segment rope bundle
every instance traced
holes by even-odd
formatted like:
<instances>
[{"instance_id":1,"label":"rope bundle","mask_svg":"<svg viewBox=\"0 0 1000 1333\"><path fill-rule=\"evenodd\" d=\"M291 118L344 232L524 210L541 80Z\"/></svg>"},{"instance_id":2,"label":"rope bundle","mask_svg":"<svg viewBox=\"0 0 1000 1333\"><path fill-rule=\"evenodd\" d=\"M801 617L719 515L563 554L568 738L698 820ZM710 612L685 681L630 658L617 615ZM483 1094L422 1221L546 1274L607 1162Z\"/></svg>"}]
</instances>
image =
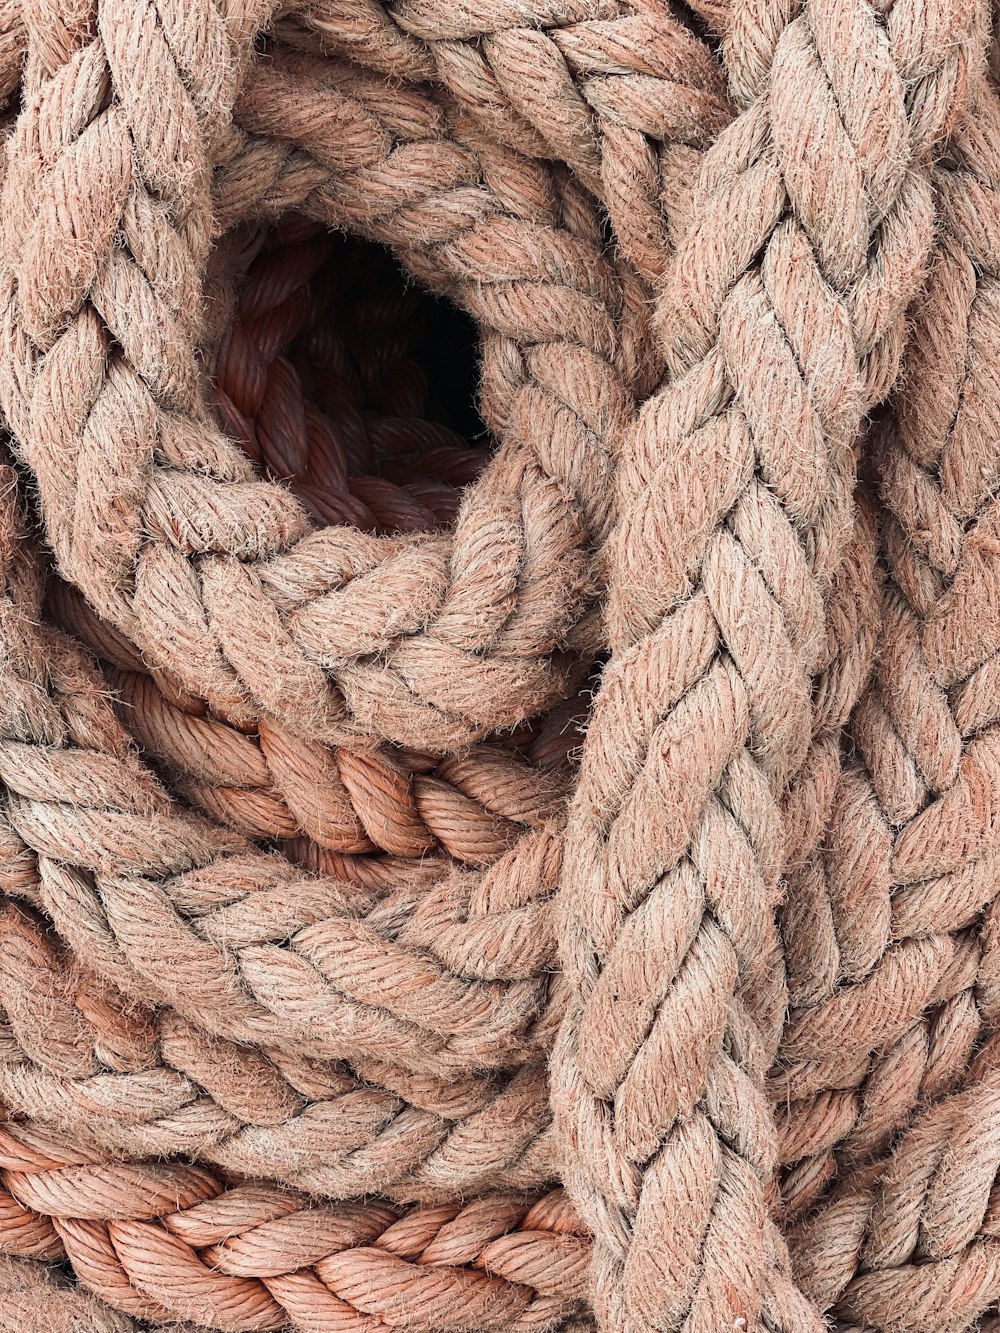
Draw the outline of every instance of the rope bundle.
<instances>
[{"instance_id":1,"label":"rope bundle","mask_svg":"<svg viewBox=\"0 0 1000 1333\"><path fill-rule=\"evenodd\" d=\"M0 465L0 1259L0 1328L109 1329L631 1333L819 1330L825 1314L866 1333L958 1333L1000 1309L997 1057L1000 672L1000 113L980 0L696 3L618 0L464 6L331 0L279 8L262 0L27 0L0 8L0 91L10 102L0 246L0 396L12 452ZM483 439L458 381L475 336ZM464 325L413 283L465 311Z\"/></svg>"}]
</instances>

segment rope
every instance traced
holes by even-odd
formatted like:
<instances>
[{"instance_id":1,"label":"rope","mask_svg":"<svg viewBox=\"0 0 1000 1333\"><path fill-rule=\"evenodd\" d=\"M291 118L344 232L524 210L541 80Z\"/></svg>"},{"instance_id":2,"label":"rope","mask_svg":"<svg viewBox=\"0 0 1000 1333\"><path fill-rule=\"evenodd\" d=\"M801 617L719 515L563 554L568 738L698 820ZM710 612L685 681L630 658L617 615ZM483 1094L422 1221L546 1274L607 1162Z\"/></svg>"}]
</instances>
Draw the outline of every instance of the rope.
<instances>
[{"instance_id":1,"label":"rope","mask_svg":"<svg viewBox=\"0 0 1000 1333\"><path fill-rule=\"evenodd\" d=\"M434 107L413 95L412 117L401 126L377 119L380 85L349 72L340 88L322 89L328 66L291 59L286 67L305 103L296 128L332 173L330 222L365 214L368 234L389 240L400 203L388 201L381 220L375 198L380 170L403 169L406 194L422 196L427 253L415 263L405 214L396 233L418 274L431 266L449 276L455 295L500 341L518 337L530 348L522 382L501 409L510 425L497 459L470 493L453 541L425 537L401 546L338 530L333 550L309 534L304 514L283 489L250 479L234 448L203 419L185 289L157 290L134 255L115 244L126 207L153 208L147 191L125 166L149 129L149 103L103 105L99 95L52 149L52 167L8 174L7 198L21 197L25 235L6 238L9 289L5 381L21 390L4 405L36 482L59 566L103 614L188 687L224 709L250 706L331 742L376 732L406 745L447 750L536 712L565 691L565 670L557 651L584 607L589 576L585 542L599 539L607 522L609 445L622 423L627 399L613 364L618 287L602 258L579 237L512 218L479 182L477 164L441 135ZM84 148L84 138L106 157L82 271L28 279L38 247L57 255L67 249L51 230L61 178ZM116 59L100 35L76 37L76 60L40 80L18 129L14 158L65 98L102 85ZM280 95L282 71L273 67L240 107L243 124L252 128ZM170 134L197 136L195 95L164 71L177 102L156 114L175 117ZM46 389L70 357L79 394L74 404ZM160 35L136 30L133 38L155 84ZM113 488L89 486L87 469L113 466L118 480ZM282 645L281 667L258 656L262 637ZM353 119L359 143L343 154L344 118ZM292 121L266 113L271 133L290 132ZM113 272L95 306L92 275ZM190 283L198 269L185 260L180 267ZM57 436L59 457L44 453ZM153 438L176 438L155 451ZM522 252L511 269L510 244ZM354 619L353 644L342 631ZM121 351L108 357L109 336Z\"/></svg>"},{"instance_id":2,"label":"rope","mask_svg":"<svg viewBox=\"0 0 1000 1333\"><path fill-rule=\"evenodd\" d=\"M608 613L613 656L592 714L567 834L561 957L573 996L553 1058L554 1106L568 1157L563 1178L595 1236L594 1281L597 1316L612 1329L754 1326L785 1275L771 1241L767 1196L776 1160L775 1129L764 1098L764 1077L777 1050L785 999L774 916L782 864L780 801L810 757L812 683L821 649L822 606L851 529L853 447L863 415L896 379L906 306L920 283L932 242L929 156L960 108L981 17L965 6L929 16L921 8L894 5L884 26L870 7L818 4L789 21L783 7L748 7L728 33L731 80L742 113L706 154L694 219L673 265L658 314L671 381L645 404L620 459ZM767 60L734 67L744 45Z\"/></svg>"},{"instance_id":3,"label":"rope","mask_svg":"<svg viewBox=\"0 0 1000 1333\"><path fill-rule=\"evenodd\" d=\"M134 1316L159 1321L188 1317L232 1330L281 1329L289 1318L309 1332L368 1318L378 1327L493 1330L549 1328L578 1333L592 1326L583 1314L589 1240L560 1190L534 1197L488 1193L473 1201L404 1210L381 1204L322 1205L289 1191L248 1184L227 1190L202 1167L159 1165L125 1166L101 1161L59 1139L9 1129L0 1138L3 1171L0 1189L0 1242L45 1258L68 1258L93 1291Z\"/></svg>"},{"instance_id":4,"label":"rope","mask_svg":"<svg viewBox=\"0 0 1000 1333\"><path fill-rule=\"evenodd\" d=\"M934 1309L948 1310L950 1328L969 1328L995 1299L988 1217L996 1167L988 1142L993 1112L996 836L989 793L995 782L997 644L995 618L983 610L995 598L997 434L987 426L1000 407L989 347L996 335L998 155L993 131L1000 126L1000 102L985 88L955 127L947 161L937 173L943 229L937 263L911 336L910 375L896 405L896 430L885 431L875 458L886 507L886 645L878 673L855 717L854 732L864 762L845 773L821 890L824 932L813 929L817 944L834 950L827 976L789 1017L779 1095L788 1103L789 1196L803 1215L835 1173L842 1177L814 1219L804 1220L795 1239L803 1278L825 1301L879 1327L914 1328ZM830 1259L806 1276L819 1237ZM865 874L843 873L863 845ZM916 398L917 384L933 385L933 408ZM850 1028L834 1032L838 1011L850 1014ZM892 1134L913 1122L897 1145Z\"/></svg>"},{"instance_id":5,"label":"rope","mask_svg":"<svg viewBox=\"0 0 1000 1333\"><path fill-rule=\"evenodd\" d=\"M177 1333L298 1328L312 1332L818 1333L825 1313L859 1333L960 1333L998 1310L994 832L999 633L995 348L998 100L982 76L986 5L850 0L696 0L540 0L535 4L331 0L280 9L264 0L30 0L0 7L0 101L21 100L4 152L0 396L16 458L0 474L0 1328ZM479 341L478 428L464 385L470 340Z\"/></svg>"}]
</instances>

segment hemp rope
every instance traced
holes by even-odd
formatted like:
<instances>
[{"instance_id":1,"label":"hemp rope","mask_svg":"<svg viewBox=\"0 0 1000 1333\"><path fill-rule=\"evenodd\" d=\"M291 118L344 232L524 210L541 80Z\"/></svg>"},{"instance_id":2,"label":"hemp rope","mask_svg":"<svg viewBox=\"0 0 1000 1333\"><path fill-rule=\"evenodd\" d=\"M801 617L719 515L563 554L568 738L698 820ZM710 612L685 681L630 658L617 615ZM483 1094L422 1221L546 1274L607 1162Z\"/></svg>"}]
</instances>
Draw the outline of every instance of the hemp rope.
<instances>
[{"instance_id":1,"label":"hemp rope","mask_svg":"<svg viewBox=\"0 0 1000 1333\"><path fill-rule=\"evenodd\" d=\"M433 107L414 128L378 122L370 104L384 90L370 80L363 85L369 104L349 96L354 73L328 95L355 122L345 142L343 120L309 143L338 166L336 219L366 213L369 233L379 234L371 184L381 163L389 173L410 129L427 186L446 199L457 189L469 212L441 209L441 240L433 234L433 195L421 204L431 261L457 284L459 301L500 334L528 325L527 379L508 408L509 433L496 459L469 493L453 541L418 537L404 546L335 529L312 535L287 492L248 477L233 448L203 420L185 308L191 298L174 280L179 235L131 171L132 152L151 153L148 101L103 103L95 96L40 159L29 148L49 118L59 136L61 102L126 74L119 64L131 17L99 7L105 40L79 32L58 68L41 70L14 137L5 195L18 201L24 223L6 235L5 409L38 486L43 515L61 568L95 606L186 685L229 711L249 705L334 742L373 732L422 748L453 748L541 709L566 688L558 651L582 609L588 573L582 541L599 539L607 520L607 439L617 431L626 405L614 370L613 279L598 256L572 235L509 222L486 191L467 191L468 158L434 135ZM51 204L91 138L108 165L90 184L73 248L58 235L60 212ZM164 60L156 39L137 28L129 36L165 83L167 140L201 134L198 101L154 62ZM162 193L201 167L172 159L143 165ZM151 274L113 241L120 227L135 234L141 214L142 236L131 241ZM503 252L519 233L532 241L511 265ZM54 259L51 275L34 262L40 246ZM258 116L268 99L266 78L256 83ZM220 96L215 87L196 90L207 106ZM92 467L104 478L101 493L86 481ZM62 440L58 459L45 453L54 438ZM194 204L184 196L186 234ZM109 333L122 351L108 359ZM181 263L188 284L198 269ZM337 73L324 62L316 77Z\"/></svg>"},{"instance_id":2,"label":"hemp rope","mask_svg":"<svg viewBox=\"0 0 1000 1333\"><path fill-rule=\"evenodd\" d=\"M98 838L98 844L94 849L94 854L98 861L104 861L109 864L121 860L121 849L113 850L100 844L100 838ZM359 533L358 540L366 540L369 544L369 549L379 549L384 550L387 544L375 542L371 539L363 538ZM339 540L342 530L336 533L331 530L326 534L327 538L332 538ZM190 848L184 854L184 864L191 864ZM220 850L233 846L232 842L227 842L223 839L220 844ZM116 960L112 965L112 972L121 972L120 967ZM401 547L396 546L405 555L409 547ZM131 855L135 855L138 849L134 847ZM598 387L606 387L606 383L602 382ZM605 407L601 407L601 413L605 414ZM248 1036L245 1031L244 1037ZM236 1035L240 1035L237 1030ZM142 853L139 858L142 859Z\"/></svg>"},{"instance_id":3,"label":"hemp rope","mask_svg":"<svg viewBox=\"0 0 1000 1333\"><path fill-rule=\"evenodd\" d=\"M562 160L606 207L620 247L637 272L649 282L660 277L672 247L674 208L663 209L663 196L674 194L731 114L724 80L710 51L678 19L676 11L659 0L581 0L525 6L499 2L468 7L406 2L387 10L378 4L337 1L297 16L307 28L322 35L324 47L415 83L437 78L490 137L514 147L523 157Z\"/></svg>"},{"instance_id":4,"label":"hemp rope","mask_svg":"<svg viewBox=\"0 0 1000 1333\"><path fill-rule=\"evenodd\" d=\"M58 904L54 904L50 896L48 905L52 908L69 937L75 939L82 948L88 938L88 951L92 951L95 944L89 922L68 919ZM128 973L122 971L116 950L111 947L97 949L98 965L103 966L128 987L134 980ZM234 1029L227 1027L227 1031L232 1035L246 1039L248 1035L247 1031L238 1027ZM217 1010L218 993L211 986L209 1004L213 1010ZM72 895L62 906L68 910L75 908L76 904L72 900ZM103 848L98 851L98 860L111 848ZM218 1011L211 1020L214 1026L218 1021ZM187 989L187 981L181 981L181 988ZM422 1062L426 1060L425 1052L421 1052L420 1058ZM146 934L148 921L141 930ZM160 966L156 965L155 970L160 971ZM405 1175L405 1166L401 1173Z\"/></svg>"},{"instance_id":5,"label":"hemp rope","mask_svg":"<svg viewBox=\"0 0 1000 1333\"><path fill-rule=\"evenodd\" d=\"M969 1059L988 1013L986 961L970 956L968 931L977 913L991 904L992 832L978 815L968 774L988 775L996 665L984 635L983 603L996 579L987 527L990 495L998 465L992 421L1000 408L990 362L980 357L995 335L993 232L998 158L984 130L999 123L995 93L978 94L974 121L962 114L935 177L941 232L927 293L912 313L905 371L892 414L877 428L872 456L886 506L883 558L890 564L878 674L851 722L853 741L867 762L848 766L835 796L822 852L791 876L782 920L792 1004L771 1086L779 1121L785 1219L804 1218L838 1173L880 1151L918 1103L948 1091ZM965 665L956 673L942 676L935 646L943 634ZM954 586L976 553L976 585Z\"/></svg>"},{"instance_id":6,"label":"hemp rope","mask_svg":"<svg viewBox=\"0 0 1000 1333\"><path fill-rule=\"evenodd\" d=\"M157 1078L151 1065L149 1021L133 1011L131 1024L123 1017L124 1004L90 977L66 979L66 964L55 958L29 914L7 912L4 922L4 955L17 961L2 992L15 1033L62 1077L8 1066L1 1091L8 1103L57 1122L117 1153L189 1153L196 1142L203 1158L220 1160L208 1137L232 1125L230 1142L221 1162L257 1174L274 1173L281 1160L281 1120L293 1131L297 1165L307 1161L311 1145L326 1170L305 1176L312 1188L343 1189L330 1172L333 1142L319 1125L310 1145L302 1103L303 1075L312 1072L312 1113L329 1116L337 1102L323 1099L316 1081L322 1069L314 1063L308 1071L283 1059L292 1083L277 1082L268 1065L220 1042L208 1047L188 1028L175 1020L160 1024L160 1049L168 1064ZM66 1060L93 1064L95 1055L105 1068L119 1071L112 1087L105 1071L89 1077L66 1078ZM213 1090L220 1102L213 1118L206 1121L206 1095L174 1071L183 1071ZM491 1148L493 1163L502 1147L494 1120ZM121 1075L131 1059L141 1072L131 1080ZM81 1043L81 1014L94 1036ZM351 1128L339 1116L339 1144ZM182 1127L193 1118L196 1141ZM250 1126L240 1127L233 1114L249 1118ZM264 1150L253 1158L255 1133ZM477 1151L466 1133L465 1151ZM523 1104L516 1129L523 1134ZM144 1114L150 1119L140 1129L136 1119ZM539 1103L544 1108L545 1088L540 1084ZM850 619L850 603L843 610Z\"/></svg>"},{"instance_id":7,"label":"hemp rope","mask_svg":"<svg viewBox=\"0 0 1000 1333\"><path fill-rule=\"evenodd\" d=\"M105 708L102 713L100 707L96 711L92 708L85 708L85 705L75 717L71 712L71 721L68 722L72 729L75 725L81 735L87 727L97 724L97 728L101 734L101 744L95 747L100 750L101 745L106 744L115 751L116 745L120 747L123 742L116 740L113 730L113 722L110 715ZM85 672L78 662L75 666L69 661L64 661L60 665L59 660L60 653L53 649L49 649L56 664L56 676L59 676L59 669L63 674L63 681L61 681L61 688L68 689L71 681L73 686L79 686L81 681L87 681L84 687L84 692L91 690L92 694L96 689L96 677L91 673ZM84 780L83 785L74 786L69 779L69 773L65 778L65 790L72 793L72 799L78 802L82 796L84 799L88 797L87 786ZM32 778L31 767L31 762L19 753L16 758L25 764L27 764L27 768L21 768L16 772L19 772L19 780L24 783L26 780L30 789L31 787ZM150 789L148 778L140 778L140 790L147 797ZM308 63L302 64L296 64L296 61L289 61L289 68L292 72L292 77L300 69L305 67ZM120 958L116 958L113 949L113 943L112 948L108 950L107 957L113 957L113 969L120 968ZM205 1058L205 1068L211 1065L213 1055L214 1052ZM313 206L322 209L327 206L327 201L318 204L313 199ZM15 856L20 857L24 855L23 850L15 848ZM823 657L817 648L816 659L816 664L819 665L821 657ZM233 1092L239 1092L240 1080L237 1078ZM141 772L134 763L132 767L132 773ZM816 717L812 716L812 721L813 731L816 727ZM860 652L858 656L860 661L864 661L864 652ZM29 800L37 800L37 797L32 797L25 793L20 793L29 798ZM884 368L879 367L879 374L885 376ZM858 669L863 674L863 667L860 667L855 671L855 678L857 678L857 672ZM111 736L108 741L103 740L105 736ZM635 376L632 376L632 383L636 383ZM864 616L861 614L861 623L864 623ZM79 936L81 943L84 939L84 936ZM144 981L140 983L140 989L143 988ZM204 1038L198 1037L196 1033L197 1040L204 1040ZM277 191L271 198L276 199ZM85 777L85 773L81 773L79 777ZM101 776L104 776L104 770L101 770ZM44 966L38 970L45 971ZM832 560L831 562L831 578L832 576ZM108 940L111 940L112 936L107 936ZM31 600L31 595L28 595L28 600ZM587 640L591 645L593 640ZM24 1020L29 1025L30 1020ZM301 163L296 165L301 168ZM544 1005L544 1000L539 1002ZM323 189L323 185L320 185L320 189ZM622 277L620 271L618 277ZM514 1049L520 1049L518 1045ZM78 783L81 778L77 778ZM284 874L284 872L279 872L279 874ZM125 976L124 971L121 976ZM878 392L881 393L881 387ZM395 909L398 910L406 910L404 909ZM287 176L284 180L288 180ZM872 376L874 380L876 376ZM72 658L72 654L68 656ZM30 856L27 860L31 860ZM471 1056L475 1060L475 1056ZM275 161L272 156L272 161ZM24 776L27 772L27 777Z\"/></svg>"},{"instance_id":8,"label":"hemp rope","mask_svg":"<svg viewBox=\"0 0 1000 1333\"><path fill-rule=\"evenodd\" d=\"M9 967L10 988L4 987L8 1019L30 1050L35 1044L43 1065L57 1068L62 1076L63 1095L79 1097L82 1125L114 1130L114 1120L121 1122L122 1140L112 1145L120 1152L138 1115L160 1110L174 1140L147 1138L140 1144L143 1153L190 1152L194 1146L211 1157L209 1137L223 1115L220 1105L214 1119L206 1117L207 1099L190 1087L185 1098L185 1080L174 1072L172 1088L151 1068L149 1018L93 978L67 977L65 961L52 956L50 945L29 914L9 909L4 914L4 958ZM272 1162L281 1156L276 1120L287 1119L293 1135L293 1156L300 1165L308 1151L309 1117L302 1114L302 1100L291 1085L266 1086L267 1063L251 1058L223 1045L207 1048L197 1036L170 1022L159 1033L164 1055L191 1069L193 1061L202 1078L213 1086L229 1109L252 1100L248 1112L262 1142L260 1156ZM315 1154L323 1169L305 1177L313 1188L366 1194L375 1181L360 1179L366 1152L351 1153L354 1181L332 1179L334 1145L328 1133ZM295 1068L295 1057L285 1054L284 1064L294 1082L312 1078L313 1111L320 1113L315 1128L323 1139L323 1111L334 1110L341 1148L349 1146L350 1127L334 1101L317 1104L324 1070L316 1061ZM4 1098L9 1102L27 1087L37 1089L38 1113L52 1116L59 1080L19 1079L17 1065L5 1068ZM89 683L78 667L72 698L93 727L100 717L101 700L78 687ZM463 1181L448 1179L446 1152L431 1163L435 1188L463 1192ZM405 1174L405 1137L389 1129L386 1147L396 1173ZM85 1078L87 1063L93 1068L95 1056L106 1070L126 1071L130 1064L140 1073L136 1079L108 1078L107 1071ZM489 1177L471 1181L474 1188L497 1183L499 1173L495 1144L490 1157L479 1169L489 1167ZM372 1122L370 1105L361 1118L359 1146L378 1155L377 1144L368 1145ZM183 1108L193 1102L195 1138L184 1136ZM511 1116L524 1140L526 1108L522 1097ZM463 1091L452 1082L441 1090L453 1103L449 1110L454 1119L454 1097ZM536 1105L546 1114L544 1080L538 1083ZM245 1158L236 1164L259 1173L266 1165ZM81 1026L95 1028L91 1047L81 1042ZM77 1270L95 1281L82 1256L75 1254ZM60 664L49 635L49 661L57 670ZM376 1064L364 1070L381 1082L386 1077ZM348 1092L343 1075L331 1094ZM95 1109L108 1115L108 1121L95 1120ZM326 1080L336 1079L336 1070L329 1069ZM342 1098L341 1107L348 1108L350 1095ZM28 629L37 622L29 613ZM465 1148L473 1147L466 1132Z\"/></svg>"},{"instance_id":9,"label":"hemp rope","mask_svg":"<svg viewBox=\"0 0 1000 1333\"><path fill-rule=\"evenodd\" d=\"M81 942L83 942L83 934L81 934L81 926L76 924L76 922L67 922L63 921L64 929L68 929L69 936L74 937ZM58 918L60 915L59 908L53 907ZM127 978L120 977L120 980L124 980L125 984L129 984ZM237 1036L245 1036L245 1033L241 1033L237 1032Z\"/></svg>"},{"instance_id":10,"label":"hemp rope","mask_svg":"<svg viewBox=\"0 0 1000 1333\"><path fill-rule=\"evenodd\" d=\"M349 1317L372 1316L374 1329L402 1323L411 1328L582 1329L589 1241L560 1190L537 1197L491 1194L470 1202L403 1210L383 1204L321 1205L300 1195L260 1185L245 1185L221 1194L219 1183L200 1166L154 1165L129 1166L104 1163L65 1141L9 1127L1 1136L0 1236L24 1253L51 1259L68 1256L91 1289L128 1313L160 1321L181 1315L230 1329L253 1330L283 1327L289 1315L305 1331L348 1326Z\"/></svg>"},{"instance_id":11,"label":"hemp rope","mask_svg":"<svg viewBox=\"0 0 1000 1333\"><path fill-rule=\"evenodd\" d=\"M767 1204L777 1145L762 1085L777 1048L784 1005L773 914L781 868L780 799L808 756L811 733L810 680L817 662L818 608L844 548L852 487L853 447L863 413L886 394L896 376L906 306L920 283L932 239L928 157L959 111L985 17L970 7L893 6L883 27L867 4L850 9L820 3L789 21L783 6L744 6L739 36L766 59L732 70L737 34L729 27L730 80L742 113L706 154L694 219L674 262L659 312L670 382L645 405L619 460L608 617L613 654L591 716L566 839L560 957L573 994L551 1065L557 1125L567 1150L563 1180L595 1235L595 1310L603 1326L618 1330L755 1326L770 1300L783 1301L788 1280L771 1238Z\"/></svg>"},{"instance_id":12,"label":"hemp rope","mask_svg":"<svg viewBox=\"0 0 1000 1333\"><path fill-rule=\"evenodd\" d=\"M889 568L886 646L878 675L853 724L865 765L850 773L839 801L846 813L831 827L830 871L802 938L815 940L814 957L826 946L832 967L786 1028L783 1095L790 1097L790 1137L812 1150L796 1172L802 1213L838 1168L843 1180L794 1237L802 1279L828 1304L882 1328L916 1328L945 1310L948 1328L969 1328L1000 1292L991 1235L991 1195L1000 1161L994 1150L997 824L989 795L996 787L998 640L995 607L1000 563L996 539L1000 401L992 350L1000 333L999 277L1000 102L990 88L957 123L938 181L943 227L938 260L911 336L912 373L896 404L897 431L885 433L875 459L887 511L885 558ZM848 880L841 869L853 861L866 869ZM837 1003L850 1017L850 1036L837 1019ZM892 1131L907 1125L913 1125L895 1146Z\"/></svg>"},{"instance_id":13,"label":"hemp rope","mask_svg":"<svg viewBox=\"0 0 1000 1333\"><path fill-rule=\"evenodd\" d=\"M57 619L104 660L128 674L106 673L123 698L125 727L171 776L172 789L192 805L249 837L292 840L285 853L315 869L344 865L326 853L359 854L380 847L401 856L420 857L439 847L466 864L486 864L527 830L556 816L566 782L557 774L577 736L565 716L552 716L539 734L518 740L519 752L505 753L495 744L443 762L427 755L387 756L344 748L328 753L279 726L259 724L259 745L207 713L202 703L160 675L161 690L151 683L140 655L109 627L103 626L71 589L59 584L47 597ZM436 518L423 502L457 507L457 490L429 479L436 469L457 480L472 480L483 459L444 427L420 418L420 365L404 356L414 322L412 290L401 303L383 287L373 287L353 311L338 303L336 317L302 331L310 309L323 301L329 269L314 277L311 253L302 258L301 225L253 264L243 285L239 306L249 314L231 325L215 388L239 437L258 440L284 471L292 459L315 481L307 490L312 500L363 527L430 529ZM380 477L348 476L348 471L373 467L372 451L385 442L389 461L424 441L428 447L408 466L428 480L398 486ZM297 365L303 377L313 380L335 414L328 418L304 400ZM364 411L357 374L374 382L386 415ZM322 352L322 369L303 356L306 348L283 355L280 341L305 338ZM333 282L356 281L356 250L348 248L338 260ZM364 340L352 357L343 339L344 316L353 316ZM364 278L385 281L369 262ZM548 773L525 761L537 754ZM361 485L372 507L357 499ZM246 417L234 406L234 399L253 415ZM394 406L417 415L391 414ZM395 348L400 361L386 365Z\"/></svg>"},{"instance_id":14,"label":"hemp rope","mask_svg":"<svg viewBox=\"0 0 1000 1333\"><path fill-rule=\"evenodd\" d=\"M399 1134L395 1134L389 1141L395 1161L393 1161L393 1167L400 1176L407 1174L407 1169L399 1160L399 1151L400 1147ZM511 1106L511 1118L519 1123L522 1135L524 1132L524 1099L522 1096L516 1106ZM536 1079L536 1084L537 1092L535 1096L536 1105L544 1106L544 1081L541 1085ZM491 1170L492 1182L496 1182L497 1175L496 1168L496 1162L495 1153L489 1162ZM355 1181L352 1188L358 1189L371 1188L365 1182ZM439 1173L436 1177L437 1184L437 1188L441 1188L440 1183L442 1177L440 1173L441 1166L441 1162L437 1162L436 1167ZM529 1122L529 1128L528 1133L531 1137L531 1122ZM112 970L115 970L116 957L112 965ZM75 684L79 685L79 676L77 676ZM153 1145L147 1145L147 1151ZM485 1170L484 1166L481 1166L480 1170ZM80 937L80 942L83 942L83 937ZM323 1165L329 1165L327 1160ZM328 1156L328 1153L324 1153L324 1156ZM413 1136L411 1132L411 1141ZM496 1120L496 1116L492 1117ZM534 859L537 861L537 857ZM213 1052L215 1055L217 1052Z\"/></svg>"}]
</instances>

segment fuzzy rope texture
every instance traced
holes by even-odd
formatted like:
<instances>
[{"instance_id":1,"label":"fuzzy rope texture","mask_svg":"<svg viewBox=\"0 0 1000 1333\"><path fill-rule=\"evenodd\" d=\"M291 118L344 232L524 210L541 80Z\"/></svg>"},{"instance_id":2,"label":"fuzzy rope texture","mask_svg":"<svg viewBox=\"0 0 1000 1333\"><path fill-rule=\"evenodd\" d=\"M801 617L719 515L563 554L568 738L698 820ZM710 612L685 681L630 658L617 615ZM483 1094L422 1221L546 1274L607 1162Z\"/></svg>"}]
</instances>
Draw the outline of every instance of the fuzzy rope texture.
<instances>
[{"instance_id":1,"label":"fuzzy rope texture","mask_svg":"<svg viewBox=\"0 0 1000 1333\"><path fill-rule=\"evenodd\" d=\"M0 1241L13 1328L344 1330L817 1330L824 1311L868 1333L966 1329L1000 1302L993 1207L995 1095L997 596L997 99L982 74L987 14L980 4L698 3L725 63L689 16L653 0L450 6L334 0L299 5L35 0L0 12L0 83L23 102L8 142L3 204L0 393L17 460L0 474L0 1103ZM472 448L429 404L414 305L363 247L328 239L329 226L388 246L416 281L468 312L480 341L479 409L497 448ZM38 1265L70 1265L75 1289Z\"/></svg>"},{"instance_id":2,"label":"fuzzy rope texture","mask_svg":"<svg viewBox=\"0 0 1000 1333\"><path fill-rule=\"evenodd\" d=\"M777 1050L785 1001L773 912L783 860L781 802L790 784L812 761L812 686L822 650L822 600L849 533L854 443L864 414L896 378L906 306L919 285L932 240L929 156L957 113L967 78L969 8L934 14L895 5L882 28L870 10L818 4L792 19L766 5L742 7L740 36L756 35L754 64L737 64L736 32L730 29L732 80L745 110L706 155L693 220L675 261L659 310L670 383L645 403L618 470L619 528L613 541L608 618L614 654L591 719L567 836L561 954L572 997L553 1061L554 1104L569 1151L565 1180L596 1234L595 1295L599 1317L612 1328L706 1328L747 1320L802 1324L780 1249L772 1243L767 1204L777 1147L762 1084ZM920 75L906 52L921 49Z\"/></svg>"}]
</instances>

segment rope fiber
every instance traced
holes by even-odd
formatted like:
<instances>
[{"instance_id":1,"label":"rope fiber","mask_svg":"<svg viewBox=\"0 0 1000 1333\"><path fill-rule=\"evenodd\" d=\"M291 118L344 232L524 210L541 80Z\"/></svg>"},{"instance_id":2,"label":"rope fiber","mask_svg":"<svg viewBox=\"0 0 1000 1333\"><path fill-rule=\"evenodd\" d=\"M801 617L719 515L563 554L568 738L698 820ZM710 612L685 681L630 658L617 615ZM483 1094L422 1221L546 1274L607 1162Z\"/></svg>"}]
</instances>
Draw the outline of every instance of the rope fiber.
<instances>
[{"instance_id":1,"label":"rope fiber","mask_svg":"<svg viewBox=\"0 0 1000 1333\"><path fill-rule=\"evenodd\" d=\"M1000 105L986 0L291 0L0 0L0 403L7 433L0 458L0 1333L821 1333L956 1333L1000 1324L1000 517Z\"/></svg>"}]
</instances>

